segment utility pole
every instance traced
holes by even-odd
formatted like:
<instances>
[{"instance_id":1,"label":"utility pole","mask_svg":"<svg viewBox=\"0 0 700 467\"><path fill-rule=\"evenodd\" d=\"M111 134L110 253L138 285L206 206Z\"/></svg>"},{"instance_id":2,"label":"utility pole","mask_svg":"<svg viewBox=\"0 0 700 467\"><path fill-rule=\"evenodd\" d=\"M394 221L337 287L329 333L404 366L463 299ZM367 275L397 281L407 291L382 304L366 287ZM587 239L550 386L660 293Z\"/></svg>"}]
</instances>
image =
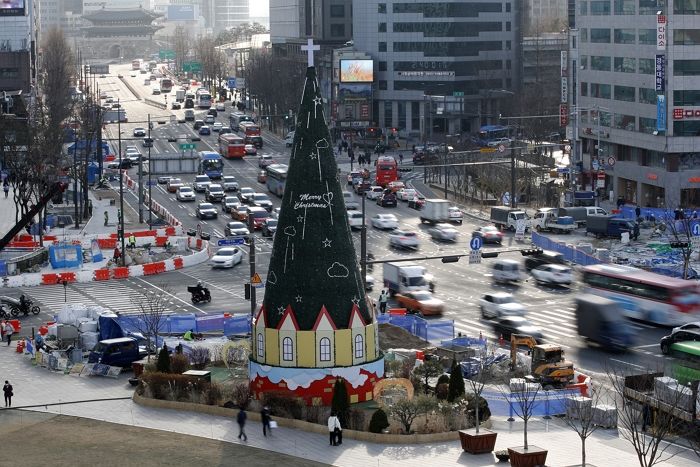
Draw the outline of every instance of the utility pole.
<instances>
[{"instance_id":1,"label":"utility pole","mask_svg":"<svg viewBox=\"0 0 700 467\"><path fill-rule=\"evenodd\" d=\"M120 99L117 99L118 106L117 111L118 133L119 168L119 183L120 205L118 220L118 235L121 239L121 258L122 266L125 266L125 258L126 254L125 249L124 226L124 199L123 182L122 161L121 132L121 116L122 108L120 104Z\"/></svg>"},{"instance_id":2,"label":"utility pole","mask_svg":"<svg viewBox=\"0 0 700 467\"><path fill-rule=\"evenodd\" d=\"M515 149L515 138L512 138L511 143L510 153L511 157L511 192L510 196L511 206L513 208L517 207L516 190L516 180Z\"/></svg>"},{"instance_id":3,"label":"utility pole","mask_svg":"<svg viewBox=\"0 0 700 467\"><path fill-rule=\"evenodd\" d=\"M444 199L448 200L448 172L449 168L447 163L447 159L448 153L447 146L445 146L444 155L444 178L445 176L444 185Z\"/></svg>"},{"instance_id":4,"label":"utility pole","mask_svg":"<svg viewBox=\"0 0 700 467\"><path fill-rule=\"evenodd\" d=\"M361 242L360 246L361 248L361 273L363 288L363 290L366 290L367 284L366 285L367 267L367 236L365 220L366 218L365 201L366 203L366 190L362 194L362 211Z\"/></svg>"},{"instance_id":5,"label":"utility pole","mask_svg":"<svg viewBox=\"0 0 700 467\"><path fill-rule=\"evenodd\" d=\"M149 205L148 204L149 215L149 228L153 227L152 226L152 190L151 175L153 167L150 165L151 159L151 147L149 144L148 151L149 170L148 175L148 199ZM148 119L148 133L149 143L151 136L151 117L149 112Z\"/></svg>"},{"instance_id":6,"label":"utility pole","mask_svg":"<svg viewBox=\"0 0 700 467\"><path fill-rule=\"evenodd\" d=\"M248 225L250 233L249 248L250 279L250 294L251 314L251 318L255 317L256 305L256 288L252 282L256 272L255 244L254 235L254 223L253 216L249 214L248 217Z\"/></svg>"}]
</instances>

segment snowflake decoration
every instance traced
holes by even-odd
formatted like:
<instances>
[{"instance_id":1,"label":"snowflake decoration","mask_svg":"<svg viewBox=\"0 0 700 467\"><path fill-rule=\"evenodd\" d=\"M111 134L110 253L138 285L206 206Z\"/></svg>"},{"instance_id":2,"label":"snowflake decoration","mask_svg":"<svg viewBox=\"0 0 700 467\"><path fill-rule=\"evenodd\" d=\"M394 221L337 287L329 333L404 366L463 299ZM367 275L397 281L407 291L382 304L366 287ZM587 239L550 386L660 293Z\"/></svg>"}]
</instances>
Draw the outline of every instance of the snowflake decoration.
<instances>
[{"instance_id":1,"label":"snowflake decoration","mask_svg":"<svg viewBox=\"0 0 700 467\"><path fill-rule=\"evenodd\" d=\"M359 298L355 296L352 300L352 301L355 305L359 305Z\"/></svg>"},{"instance_id":2,"label":"snowflake decoration","mask_svg":"<svg viewBox=\"0 0 700 467\"><path fill-rule=\"evenodd\" d=\"M330 240L327 238L325 238L322 243L323 243L323 247L326 248L331 246L331 240Z\"/></svg>"}]
</instances>

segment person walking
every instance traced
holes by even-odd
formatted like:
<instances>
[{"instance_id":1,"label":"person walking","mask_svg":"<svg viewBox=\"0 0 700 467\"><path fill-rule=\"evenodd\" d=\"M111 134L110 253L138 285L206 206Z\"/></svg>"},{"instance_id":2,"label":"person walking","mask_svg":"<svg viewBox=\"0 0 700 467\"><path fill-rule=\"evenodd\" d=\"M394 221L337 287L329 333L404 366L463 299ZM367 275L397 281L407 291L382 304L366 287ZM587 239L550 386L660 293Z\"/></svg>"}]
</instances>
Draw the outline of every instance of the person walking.
<instances>
[{"instance_id":1,"label":"person walking","mask_svg":"<svg viewBox=\"0 0 700 467\"><path fill-rule=\"evenodd\" d=\"M104 211L104 226L107 226L109 221L109 216L107 211Z\"/></svg>"},{"instance_id":2,"label":"person walking","mask_svg":"<svg viewBox=\"0 0 700 467\"><path fill-rule=\"evenodd\" d=\"M329 432L329 440L331 446L337 446L342 444L342 428L339 420L335 412L332 411L327 423L328 428Z\"/></svg>"},{"instance_id":3,"label":"person walking","mask_svg":"<svg viewBox=\"0 0 700 467\"><path fill-rule=\"evenodd\" d=\"M239 428L239 432L238 439L242 439L247 442L247 436L244 430L245 422L246 424L247 415L243 407L241 406L237 416L237 421Z\"/></svg>"},{"instance_id":4,"label":"person walking","mask_svg":"<svg viewBox=\"0 0 700 467\"><path fill-rule=\"evenodd\" d=\"M261 416L261 420L263 428L263 433L266 437L269 430L270 435L272 435L271 424L270 425L271 419L270 411L269 406L265 405L260 412Z\"/></svg>"},{"instance_id":5,"label":"person walking","mask_svg":"<svg viewBox=\"0 0 700 467\"><path fill-rule=\"evenodd\" d=\"M8 198L9 192L9 184L5 183L3 186L3 190L4 192L5 198Z\"/></svg>"},{"instance_id":6,"label":"person walking","mask_svg":"<svg viewBox=\"0 0 700 467\"><path fill-rule=\"evenodd\" d=\"M398 155L399 157L399 162L401 166L403 162L403 155L400 151Z\"/></svg>"},{"instance_id":7,"label":"person walking","mask_svg":"<svg viewBox=\"0 0 700 467\"><path fill-rule=\"evenodd\" d=\"M12 345L11 344L11 341L12 335L14 332L14 328L11 323L7 320L5 327L5 335L7 339L8 346Z\"/></svg>"},{"instance_id":8,"label":"person walking","mask_svg":"<svg viewBox=\"0 0 700 467\"><path fill-rule=\"evenodd\" d=\"M5 403L5 407L11 407L11 399L13 395L13 388L11 384L6 379L3 389Z\"/></svg>"},{"instance_id":9,"label":"person walking","mask_svg":"<svg viewBox=\"0 0 700 467\"><path fill-rule=\"evenodd\" d=\"M380 294L378 301L379 301L380 311L383 314L385 314L388 300L388 292L384 288Z\"/></svg>"}]
</instances>

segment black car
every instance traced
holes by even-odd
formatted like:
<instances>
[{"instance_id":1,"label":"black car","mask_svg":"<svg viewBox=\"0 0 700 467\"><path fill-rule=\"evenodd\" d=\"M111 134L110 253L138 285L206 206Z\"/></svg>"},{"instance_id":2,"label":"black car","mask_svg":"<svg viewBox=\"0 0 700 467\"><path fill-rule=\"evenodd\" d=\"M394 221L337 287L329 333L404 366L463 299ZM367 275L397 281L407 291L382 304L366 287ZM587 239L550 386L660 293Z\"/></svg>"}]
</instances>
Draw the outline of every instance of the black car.
<instances>
[{"instance_id":1,"label":"black car","mask_svg":"<svg viewBox=\"0 0 700 467\"><path fill-rule=\"evenodd\" d=\"M172 102L171 107L172 110L180 110L182 106L181 105L179 102Z\"/></svg>"},{"instance_id":2,"label":"black car","mask_svg":"<svg viewBox=\"0 0 700 467\"><path fill-rule=\"evenodd\" d=\"M668 355L671 349L671 345L677 342L690 341L700 341L700 321L696 322L692 322L672 329L671 334L663 337L660 342L660 347L663 354Z\"/></svg>"},{"instance_id":3,"label":"black car","mask_svg":"<svg viewBox=\"0 0 700 467\"><path fill-rule=\"evenodd\" d=\"M527 256L525 260L525 268L529 271L543 265L550 264L556 264L567 265L567 262L562 254L554 251L543 250L541 253L535 255Z\"/></svg>"},{"instance_id":4,"label":"black car","mask_svg":"<svg viewBox=\"0 0 700 467\"><path fill-rule=\"evenodd\" d=\"M189 109L194 108L194 103L193 99L186 99L184 103L184 107L185 109Z\"/></svg>"},{"instance_id":5,"label":"black car","mask_svg":"<svg viewBox=\"0 0 700 467\"><path fill-rule=\"evenodd\" d=\"M520 316L507 316L493 321L492 324L496 336L501 336L508 342L510 339L512 334L521 334L531 336L539 343L542 343L542 333L540 329L531 322L525 318Z\"/></svg>"},{"instance_id":6,"label":"black car","mask_svg":"<svg viewBox=\"0 0 700 467\"><path fill-rule=\"evenodd\" d=\"M216 118L218 115L218 111L214 108L212 108L207 111L207 115L211 115Z\"/></svg>"},{"instance_id":7,"label":"black car","mask_svg":"<svg viewBox=\"0 0 700 467\"><path fill-rule=\"evenodd\" d=\"M204 121L202 120L195 120L194 124L193 125L194 130L199 130L201 127L205 125Z\"/></svg>"},{"instance_id":8,"label":"black car","mask_svg":"<svg viewBox=\"0 0 700 467\"><path fill-rule=\"evenodd\" d=\"M153 138L144 138L142 143L143 147L153 147L153 142L154 142Z\"/></svg>"},{"instance_id":9,"label":"black car","mask_svg":"<svg viewBox=\"0 0 700 467\"><path fill-rule=\"evenodd\" d=\"M378 205L382 207L389 207L387 206L396 207L397 205L397 199L395 194L390 192L387 192L382 195L377 201L377 205Z\"/></svg>"},{"instance_id":10,"label":"black car","mask_svg":"<svg viewBox=\"0 0 700 467\"><path fill-rule=\"evenodd\" d=\"M269 218L263 222L262 227L262 237L273 237L277 229L278 220Z\"/></svg>"}]
</instances>

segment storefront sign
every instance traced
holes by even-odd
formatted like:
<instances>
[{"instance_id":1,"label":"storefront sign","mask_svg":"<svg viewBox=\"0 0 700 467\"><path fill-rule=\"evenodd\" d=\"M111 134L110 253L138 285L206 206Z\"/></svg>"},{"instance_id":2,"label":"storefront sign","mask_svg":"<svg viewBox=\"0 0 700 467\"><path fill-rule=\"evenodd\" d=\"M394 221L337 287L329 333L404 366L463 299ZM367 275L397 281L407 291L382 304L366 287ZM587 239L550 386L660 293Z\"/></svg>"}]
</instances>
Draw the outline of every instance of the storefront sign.
<instances>
[{"instance_id":1,"label":"storefront sign","mask_svg":"<svg viewBox=\"0 0 700 467\"><path fill-rule=\"evenodd\" d=\"M561 77L567 76L568 66L568 51L561 51L560 60Z\"/></svg>"},{"instance_id":2,"label":"storefront sign","mask_svg":"<svg viewBox=\"0 0 700 467\"><path fill-rule=\"evenodd\" d=\"M564 103L568 102L568 78L562 75L561 80L561 98L560 102Z\"/></svg>"},{"instance_id":3,"label":"storefront sign","mask_svg":"<svg viewBox=\"0 0 700 467\"><path fill-rule=\"evenodd\" d=\"M362 128L370 127L369 126L369 122L365 121L341 121L340 124L341 127Z\"/></svg>"},{"instance_id":4,"label":"storefront sign","mask_svg":"<svg viewBox=\"0 0 700 467\"><path fill-rule=\"evenodd\" d=\"M666 131L666 102L665 95L657 95L657 131Z\"/></svg>"},{"instance_id":5,"label":"storefront sign","mask_svg":"<svg viewBox=\"0 0 700 467\"><path fill-rule=\"evenodd\" d=\"M360 117L364 119L368 119L369 117L369 105L367 104L361 104L360 107Z\"/></svg>"},{"instance_id":6,"label":"storefront sign","mask_svg":"<svg viewBox=\"0 0 700 467\"><path fill-rule=\"evenodd\" d=\"M693 183L700 183L700 177L690 177L688 180L688 182Z\"/></svg>"},{"instance_id":7,"label":"storefront sign","mask_svg":"<svg viewBox=\"0 0 700 467\"><path fill-rule=\"evenodd\" d=\"M647 173L646 177L649 181L650 180L654 181L658 179L658 175L654 173Z\"/></svg>"},{"instance_id":8,"label":"storefront sign","mask_svg":"<svg viewBox=\"0 0 700 467\"><path fill-rule=\"evenodd\" d=\"M655 62L656 89L657 92L665 92L665 56L661 54L657 54Z\"/></svg>"},{"instance_id":9,"label":"storefront sign","mask_svg":"<svg viewBox=\"0 0 700 467\"><path fill-rule=\"evenodd\" d=\"M561 104L560 105L560 126L564 127L568 125L569 119L568 104L563 103Z\"/></svg>"},{"instance_id":10,"label":"storefront sign","mask_svg":"<svg viewBox=\"0 0 700 467\"><path fill-rule=\"evenodd\" d=\"M700 119L700 108L673 108L673 120L685 120Z\"/></svg>"},{"instance_id":11,"label":"storefront sign","mask_svg":"<svg viewBox=\"0 0 700 467\"><path fill-rule=\"evenodd\" d=\"M667 19L665 15L661 14L657 16L657 50L665 50L667 42L666 36L667 34Z\"/></svg>"},{"instance_id":12,"label":"storefront sign","mask_svg":"<svg viewBox=\"0 0 700 467\"><path fill-rule=\"evenodd\" d=\"M438 76L445 76L450 77L455 76L455 71L398 71L397 74L404 77L415 77Z\"/></svg>"},{"instance_id":13,"label":"storefront sign","mask_svg":"<svg viewBox=\"0 0 700 467\"><path fill-rule=\"evenodd\" d=\"M599 172L597 175L597 182L596 187L599 188L604 188L605 186L605 173L603 172Z\"/></svg>"}]
</instances>

